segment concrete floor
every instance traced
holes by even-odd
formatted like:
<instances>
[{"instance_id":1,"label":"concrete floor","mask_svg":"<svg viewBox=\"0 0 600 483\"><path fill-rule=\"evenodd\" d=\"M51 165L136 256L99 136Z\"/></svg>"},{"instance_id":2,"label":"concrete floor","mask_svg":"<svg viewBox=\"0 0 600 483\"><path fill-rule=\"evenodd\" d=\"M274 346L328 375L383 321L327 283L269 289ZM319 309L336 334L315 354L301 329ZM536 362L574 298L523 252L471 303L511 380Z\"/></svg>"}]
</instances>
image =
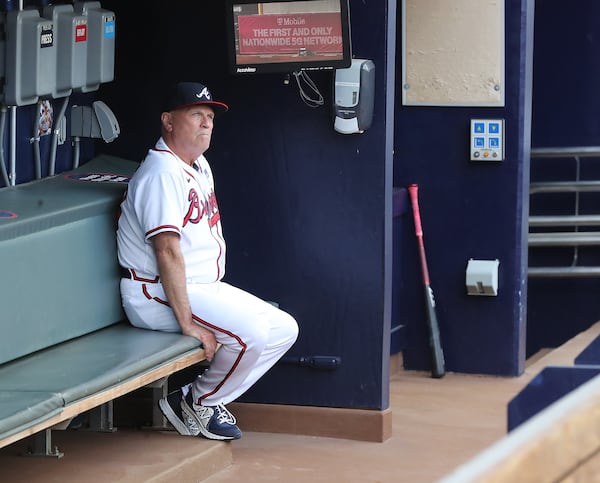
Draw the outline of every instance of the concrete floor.
<instances>
[{"instance_id":1,"label":"concrete floor","mask_svg":"<svg viewBox=\"0 0 600 483\"><path fill-rule=\"evenodd\" d=\"M506 405L545 365L572 365L574 357L600 333L600 322L559 348L531 359L524 374L517 378L491 377L448 373L443 379L432 379L428 373L398 370L391 377L390 393L393 416L393 436L383 443L374 443L308 436L247 432L241 440L230 443L217 443L195 438L183 437L171 432L120 431L110 434L67 432L54 432L54 440L65 453L63 458L55 460L22 457L23 445L16 444L0 450L0 481L13 482L171 482L257 482L284 481L288 483L303 482L393 482L428 483L436 481L506 434Z\"/></svg>"}]
</instances>

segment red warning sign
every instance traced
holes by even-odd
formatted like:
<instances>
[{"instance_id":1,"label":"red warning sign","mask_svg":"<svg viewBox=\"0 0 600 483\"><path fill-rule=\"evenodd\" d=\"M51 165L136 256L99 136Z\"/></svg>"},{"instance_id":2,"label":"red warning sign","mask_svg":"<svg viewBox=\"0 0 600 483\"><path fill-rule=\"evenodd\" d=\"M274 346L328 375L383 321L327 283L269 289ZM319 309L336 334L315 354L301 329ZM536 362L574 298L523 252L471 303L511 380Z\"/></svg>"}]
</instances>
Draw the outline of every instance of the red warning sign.
<instances>
[{"instance_id":1,"label":"red warning sign","mask_svg":"<svg viewBox=\"0 0 600 483\"><path fill-rule=\"evenodd\" d=\"M75 27L75 42L77 43L79 42L83 42L87 41L87 21L83 20L83 21L78 22Z\"/></svg>"}]
</instances>

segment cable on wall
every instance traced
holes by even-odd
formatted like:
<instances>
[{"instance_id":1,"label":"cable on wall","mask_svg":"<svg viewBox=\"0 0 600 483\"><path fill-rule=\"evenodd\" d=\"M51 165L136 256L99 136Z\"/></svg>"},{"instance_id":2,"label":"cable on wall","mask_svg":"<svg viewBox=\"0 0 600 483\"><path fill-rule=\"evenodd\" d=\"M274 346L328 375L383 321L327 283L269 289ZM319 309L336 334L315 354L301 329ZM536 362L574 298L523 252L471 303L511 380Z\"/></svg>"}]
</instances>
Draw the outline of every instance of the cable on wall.
<instances>
[{"instance_id":1,"label":"cable on wall","mask_svg":"<svg viewBox=\"0 0 600 483\"><path fill-rule=\"evenodd\" d=\"M324 104L324 100L318 88L306 71L297 71L292 73L299 88L300 97L305 104L312 108L316 108L321 106Z\"/></svg>"}]
</instances>

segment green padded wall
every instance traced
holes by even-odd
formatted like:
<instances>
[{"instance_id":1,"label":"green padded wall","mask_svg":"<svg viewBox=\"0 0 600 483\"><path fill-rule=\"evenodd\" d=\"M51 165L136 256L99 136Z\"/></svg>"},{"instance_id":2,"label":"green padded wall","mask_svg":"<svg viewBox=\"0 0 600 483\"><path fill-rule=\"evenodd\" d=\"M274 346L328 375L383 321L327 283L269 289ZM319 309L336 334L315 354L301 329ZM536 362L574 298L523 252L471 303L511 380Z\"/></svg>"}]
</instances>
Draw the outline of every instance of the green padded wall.
<instances>
[{"instance_id":1,"label":"green padded wall","mask_svg":"<svg viewBox=\"0 0 600 483\"><path fill-rule=\"evenodd\" d=\"M115 233L118 206L127 183L122 178L132 175L139 164L111 156L100 156L73 171L56 176L0 190L0 363L4 362L109 325L123 319L118 286L119 280ZM123 175L120 179L111 175Z\"/></svg>"}]
</instances>

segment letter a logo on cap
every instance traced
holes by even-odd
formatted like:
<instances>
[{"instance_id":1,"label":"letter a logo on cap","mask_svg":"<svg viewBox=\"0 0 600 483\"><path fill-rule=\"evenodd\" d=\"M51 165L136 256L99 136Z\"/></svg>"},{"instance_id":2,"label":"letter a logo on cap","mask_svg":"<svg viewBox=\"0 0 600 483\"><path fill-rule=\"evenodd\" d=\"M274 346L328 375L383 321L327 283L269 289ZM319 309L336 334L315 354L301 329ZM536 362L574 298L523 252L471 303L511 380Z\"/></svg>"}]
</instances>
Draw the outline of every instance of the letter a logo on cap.
<instances>
[{"instance_id":1,"label":"letter a logo on cap","mask_svg":"<svg viewBox=\"0 0 600 483\"><path fill-rule=\"evenodd\" d=\"M211 100L210 92L209 91L207 87L204 87L201 92L196 94L196 97L200 99L205 98L203 99Z\"/></svg>"}]
</instances>

